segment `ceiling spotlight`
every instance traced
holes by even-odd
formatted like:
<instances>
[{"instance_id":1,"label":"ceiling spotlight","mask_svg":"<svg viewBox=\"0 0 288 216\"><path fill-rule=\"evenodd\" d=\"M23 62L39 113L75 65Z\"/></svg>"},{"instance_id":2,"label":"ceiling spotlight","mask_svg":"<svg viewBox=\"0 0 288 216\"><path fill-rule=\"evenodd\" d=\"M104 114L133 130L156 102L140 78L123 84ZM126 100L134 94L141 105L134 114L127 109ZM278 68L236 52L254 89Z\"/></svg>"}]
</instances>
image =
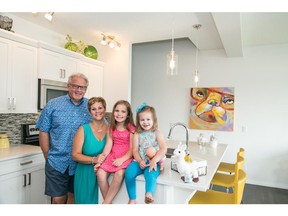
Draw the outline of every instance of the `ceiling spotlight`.
<instances>
[{"instance_id":1,"label":"ceiling spotlight","mask_svg":"<svg viewBox=\"0 0 288 216\"><path fill-rule=\"evenodd\" d=\"M44 16L47 20L51 22L52 21L54 12L49 12L44 15Z\"/></svg>"},{"instance_id":2,"label":"ceiling spotlight","mask_svg":"<svg viewBox=\"0 0 288 216\"><path fill-rule=\"evenodd\" d=\"M119 51L121 48L121 44L118 42L115 48L115 49Z\"/></svg>"},{"instance_id":3,"label":"ceiling spotlight","mask_svg":"<svg viewBox=\"0 0 288 216\"><path fill-rule=\"evenodd\" d=\"M115 46L114 42L112 41L111 40L108 44L110 48L114 48Z\"/></svg>"},{"instance_id":4,"label":"ceiling spotlight","mask_svg":"<svg viewBox=\"0 0 288 216\"><path fill-rule=\"evenodd\" d=\"M101 41L101 42L102 45L106 45L107 44L107 40L106 35L105 35L102 33L101 33L103 37Z\"/></svg>"}]
</instances>

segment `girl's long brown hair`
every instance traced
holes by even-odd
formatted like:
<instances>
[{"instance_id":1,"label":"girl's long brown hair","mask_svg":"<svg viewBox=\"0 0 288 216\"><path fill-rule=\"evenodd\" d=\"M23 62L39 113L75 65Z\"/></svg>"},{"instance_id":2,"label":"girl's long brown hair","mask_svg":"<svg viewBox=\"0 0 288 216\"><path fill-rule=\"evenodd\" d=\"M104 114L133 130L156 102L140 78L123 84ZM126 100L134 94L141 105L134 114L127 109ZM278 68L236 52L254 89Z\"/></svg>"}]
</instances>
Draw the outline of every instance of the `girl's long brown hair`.
<instances>
[{"instance_id":1,"label":"girl's long brown hair","mask_svg":"<svg viewBox=\"0 0 288 216\"><path fill-rule=\"evenodd\" d=\"M117 123L114 117L114 113L116 108L119 104L126 106L127 110L127 117L124 123L124 127L130 132L132 132L128 126L129 124L135 127L131 106L129 102L125 100L118 100L113 107L112 114L110 122L110 128L113 132L116 128Z\"/></svg>"}]
</instances>

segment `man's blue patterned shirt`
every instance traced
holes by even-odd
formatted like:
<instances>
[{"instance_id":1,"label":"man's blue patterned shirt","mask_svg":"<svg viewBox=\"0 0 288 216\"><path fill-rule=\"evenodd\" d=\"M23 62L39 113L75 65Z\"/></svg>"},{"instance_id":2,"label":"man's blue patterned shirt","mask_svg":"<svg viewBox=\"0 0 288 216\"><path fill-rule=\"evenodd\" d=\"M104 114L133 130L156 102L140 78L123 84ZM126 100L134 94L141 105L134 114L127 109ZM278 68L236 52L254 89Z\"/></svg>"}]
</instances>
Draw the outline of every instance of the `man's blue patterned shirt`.
<instances>
[{"instance_id":1,"label":"man's blue patterned shirt","mask_svg":"<svg viewBox=\"0 0 288 216\"><path fill-rule=\"evenodd\" d=\"M36 125L42 132L46 132L50 134L50 149L48 153L48 161L51 166L58 171L64 174L69 165L69 175L74 175L76 167L76 163L72 159L72 147L74 136L79 127L84 124L89 123L92 119L90 114L88 110L88 99L84 98L78 105L73 104L73 103L68 95L64 95L49 101L42 111Z\"/></svg>"}]
</instances>

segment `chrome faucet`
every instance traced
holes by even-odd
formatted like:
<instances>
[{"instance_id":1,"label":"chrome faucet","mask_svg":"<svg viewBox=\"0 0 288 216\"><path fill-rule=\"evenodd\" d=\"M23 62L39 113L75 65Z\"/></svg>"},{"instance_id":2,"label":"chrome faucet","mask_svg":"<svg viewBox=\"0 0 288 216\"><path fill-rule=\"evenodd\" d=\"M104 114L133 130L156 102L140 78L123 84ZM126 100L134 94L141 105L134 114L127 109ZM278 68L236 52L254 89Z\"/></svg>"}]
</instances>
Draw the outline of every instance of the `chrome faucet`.
<instances>
[{"instance_id":1,"label":"chrome faucet","mask_svg":"<svg viewBox=\"0 0 288 216\"><path fill-rule=\"evenodd\" d=\"M188 147L189 139L189 132L188 128L184 123L178 122L174 124L170 127L170 129L168 135L168 137L166 138L170 139L172 138L171 134L174 127L178 125L183 126L186 130L186 153L189 154L189 145Z\"/></svg>"}]
</instances>

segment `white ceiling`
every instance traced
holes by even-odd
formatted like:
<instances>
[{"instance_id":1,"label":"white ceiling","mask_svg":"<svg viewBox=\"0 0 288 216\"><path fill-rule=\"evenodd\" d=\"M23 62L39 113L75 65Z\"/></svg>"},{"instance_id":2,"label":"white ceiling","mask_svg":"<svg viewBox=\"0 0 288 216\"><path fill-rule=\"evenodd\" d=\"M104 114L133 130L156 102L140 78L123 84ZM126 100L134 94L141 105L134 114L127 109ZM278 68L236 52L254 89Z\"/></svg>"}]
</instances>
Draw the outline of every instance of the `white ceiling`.
<instances>
[{"instance_id":1,"label":"white ceiling","mask_svg":"<svg viewBox=\"0 0 288 216\"><path fill-rule=\"evenodd\" d=\"M101 39L101 32L111 35L114 35L119 42L139 43L171 39L174 28L174 38L189 38L195 45L199 44L199 50L225 49L227 56L232 57L243 56L243 47L265 45L288 43L288 13L282 12L215 12L211 13L205 12L179 12L175 13L161 12L81 12L55 12L52 23L44 19L44 13L40 13L34 14L26 12L11 13L18 16L64 35L69 34L74 38L89 43L98 43ZM192 26L200 23L203 26L197 31Z\"/></svg>"}]
</instances>

